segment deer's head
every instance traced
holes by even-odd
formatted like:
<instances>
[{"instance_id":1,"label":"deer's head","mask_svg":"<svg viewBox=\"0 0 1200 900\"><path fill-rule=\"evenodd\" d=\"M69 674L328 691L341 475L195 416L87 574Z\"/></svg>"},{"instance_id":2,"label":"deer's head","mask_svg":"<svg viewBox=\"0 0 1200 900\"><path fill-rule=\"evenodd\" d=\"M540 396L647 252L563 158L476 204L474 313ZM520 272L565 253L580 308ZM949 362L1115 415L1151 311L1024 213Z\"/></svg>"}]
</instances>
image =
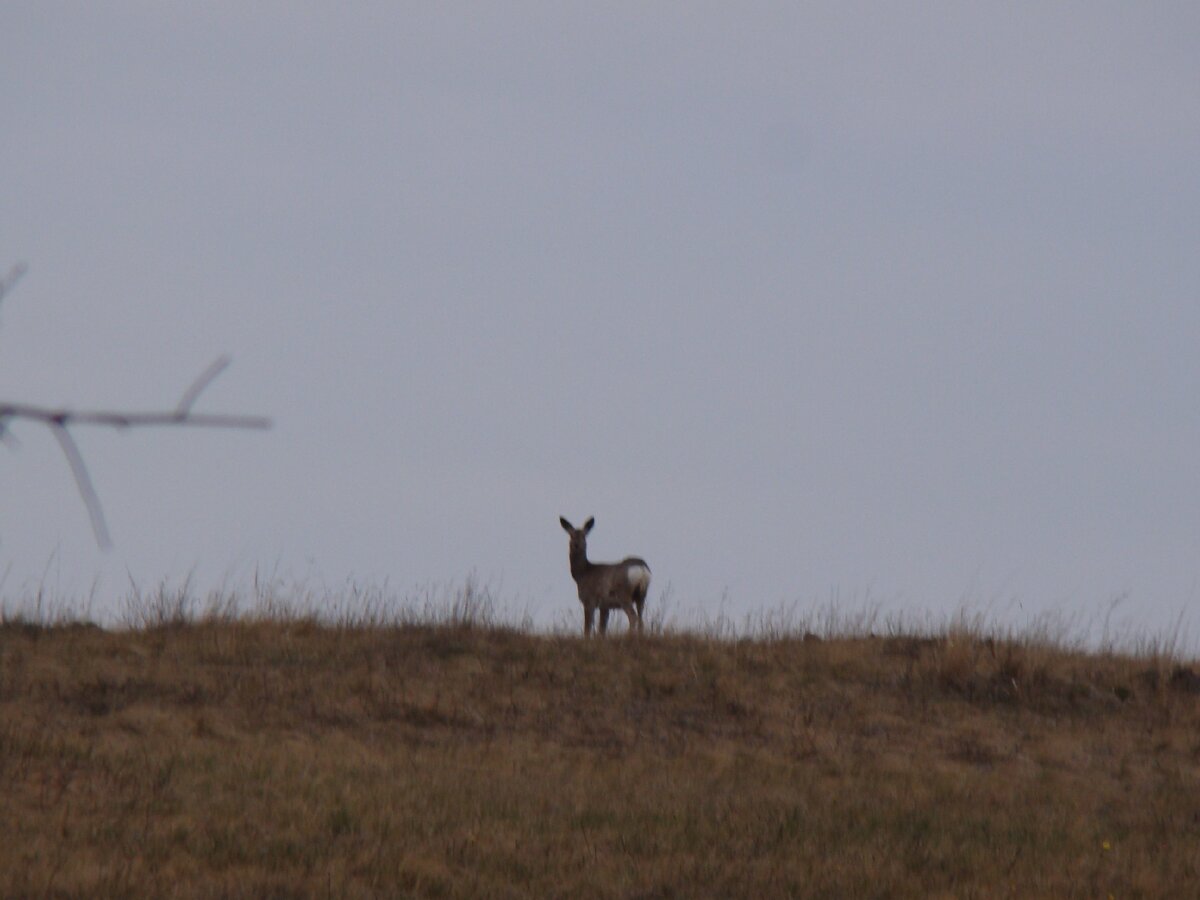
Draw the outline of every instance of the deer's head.
<instances>
[{"instance_id":1,"label":"deer's head","mask_svg":"<svg viewBox=\"0 0 1200 900\"><path fill-rule=\"evenodd\" d=\"M594 525L594 517L590 517L578 530L564 517L560 517L560 524L570 537L570 554L573 559L578 555L586 558L586 536Z\"/></svg>"}]
</instances>

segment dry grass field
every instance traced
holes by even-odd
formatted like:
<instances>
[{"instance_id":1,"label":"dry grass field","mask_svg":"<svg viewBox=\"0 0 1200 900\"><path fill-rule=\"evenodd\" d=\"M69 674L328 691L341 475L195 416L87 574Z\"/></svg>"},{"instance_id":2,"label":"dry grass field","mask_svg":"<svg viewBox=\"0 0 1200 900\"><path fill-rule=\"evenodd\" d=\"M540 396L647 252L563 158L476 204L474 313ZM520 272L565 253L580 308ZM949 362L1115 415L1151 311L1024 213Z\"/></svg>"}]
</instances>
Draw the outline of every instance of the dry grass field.
<instances>
[{"instance_id":1,"label":"dry grass field","mask_svg":"<svg viewBox=\"0 0 1200 900\"><path fill-rule=\"evenodd\" d=\"M965 630L931 636L772 636L738 639L664 633L590 641L471 621L378 625L320 624L306 617L150 617L128 629L36 624L10 615L0 630L0 890L4 897L1185 897L1200 892L1200 676L1167 656L1088 654L1027 639L994 640Z\"/></svg>"}]
</instances>

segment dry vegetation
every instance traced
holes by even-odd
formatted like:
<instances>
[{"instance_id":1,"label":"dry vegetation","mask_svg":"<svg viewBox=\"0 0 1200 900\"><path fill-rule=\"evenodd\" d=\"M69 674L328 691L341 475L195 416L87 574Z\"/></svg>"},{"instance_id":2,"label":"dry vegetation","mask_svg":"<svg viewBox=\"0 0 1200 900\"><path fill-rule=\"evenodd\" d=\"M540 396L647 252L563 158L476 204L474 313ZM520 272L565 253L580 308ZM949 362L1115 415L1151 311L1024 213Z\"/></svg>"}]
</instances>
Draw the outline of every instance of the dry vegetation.
<instances>
[{"instance_id":1,"label":"dry vegetation","mask_svg":"<svg viewBox=\"0 0 1200 900\"><path fill-rule=\"evenodd\" d=\"M0 892L3 896L436 897L1157 897L1194 895L1200 876L1200 676L1164 657L1083 654L1028 639L994 641L964 630L939 636L718 638L681 634L586 641L451 617L436 624L322 624L300 617L172 616L152 607L135 629L33 624L10 617L0 628Z\"/></svg>"}]
</instances>

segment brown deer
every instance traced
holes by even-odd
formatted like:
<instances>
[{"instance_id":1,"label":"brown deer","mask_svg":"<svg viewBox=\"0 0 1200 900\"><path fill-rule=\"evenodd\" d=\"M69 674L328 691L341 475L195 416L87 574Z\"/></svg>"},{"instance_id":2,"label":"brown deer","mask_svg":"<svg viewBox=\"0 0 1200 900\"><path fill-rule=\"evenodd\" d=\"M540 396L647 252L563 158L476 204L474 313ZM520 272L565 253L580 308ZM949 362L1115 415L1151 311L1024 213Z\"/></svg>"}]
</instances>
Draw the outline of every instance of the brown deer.
<instances>
[{"instance_id":1,"label":"brown deer","mask_svg":"<svg viewBox=\"0 0 1200 900\"><path fill-rule=\"evenodd\" d=\"M587 560L586 537L594 525L594 518L590 518L577 530L566 518L560 517L560 523L570 536L569 549L570 572L577 585L579 598L584 607L584 635L591 636L595 611L600 610L599 630L601 634L606 632L609 614L612 609L623 609L628 618L630 630L643 631L642 612L650 581L651 574L648 564L639 557L628 557L618 563L594 563Z\"/></svg>"}]
</instances>

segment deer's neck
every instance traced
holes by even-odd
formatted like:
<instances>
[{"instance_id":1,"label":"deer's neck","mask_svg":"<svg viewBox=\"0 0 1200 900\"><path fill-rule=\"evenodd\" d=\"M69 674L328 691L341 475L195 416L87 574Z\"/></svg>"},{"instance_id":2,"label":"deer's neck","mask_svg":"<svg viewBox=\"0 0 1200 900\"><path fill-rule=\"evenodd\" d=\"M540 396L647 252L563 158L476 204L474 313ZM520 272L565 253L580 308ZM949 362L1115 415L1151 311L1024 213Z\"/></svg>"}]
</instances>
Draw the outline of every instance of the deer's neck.
<instances>
[{"instance_id":1,"label":"deer's neck","mask_svg":"<svg viewBox=\"0 0 1200 900\"><path fill-rule=\"evenodd\" d=\"M587 558L586 549L571 552L569 557L570 563L570 571L573 579L577 580L591 570L593 565Z\"/></svg>"}]
</instances>

